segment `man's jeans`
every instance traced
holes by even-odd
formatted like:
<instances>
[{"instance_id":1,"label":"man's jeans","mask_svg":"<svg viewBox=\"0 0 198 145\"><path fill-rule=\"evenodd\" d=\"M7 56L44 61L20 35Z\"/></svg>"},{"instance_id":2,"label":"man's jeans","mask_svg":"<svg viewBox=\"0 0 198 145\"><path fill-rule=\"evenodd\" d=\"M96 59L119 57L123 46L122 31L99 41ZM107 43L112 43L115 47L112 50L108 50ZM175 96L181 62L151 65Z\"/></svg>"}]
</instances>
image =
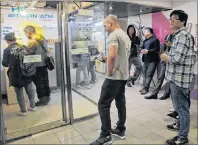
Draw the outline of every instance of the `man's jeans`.
<instances>
[{"instance_id":1,"label":"man's jeans","mask_svg":"<svg viewBox=\"0 0 198 145\"><path fill-rule=\"evenodd\" d=\"M14 87L15 93L16 91L17 99L17 100L19 104L21 111L22 112L26 112L25 97L24 99L23 87L17 88L19 87ZM34 92L32 87L32 83L27 84L25 87L24 87L29 99L30 107L33 108L35 107L35 103Z\"/></svg>"},{"instance_id":2,"label":"man's jeans","mask_svg":"<svg viewBox=\"0 0 198 145\"><path fill-rule=\"evenodd\" d=\"M147 63L149 62L144 62L143 67L143 76L144 74L143 79L143 88L147 90L149 90L151 81L152 81L154 75L158 64L158 62L153 62Z\"/></svg>"},{"instance_id":3,"label":"man's jeans","mask_svg":"<svg viewBox=\"0 0 198 145\"><path fill-rule=\"evenodd\" d=\"M118 117L119 119L117 123L117 127L121 132L125 132L126 128L125 126L126 116L126 108L125 93L125 89L126 81L122 80L115 80L105 79L104 84L103 82L100 98L98 104L99 113L102 125L101 130L102 130L101 135L101 136L105 137L110 135L111 129L111 128L110 109L112 101L115 99L116 106L118 110Z\"/></svg>"},{"instance_id":4,"label":"man's jeans","mask_svg":"<svg viewBox=\"0 0 198 145\"><path fill-rule=\"evenodd\" d=\"M180 127L179 128L179 137L180 139L184 139L188 138L189 131L190 125L190 93L190 89L183 88L176 86L177 85L173 82L170 82L171 95L174 108L177 113L178 111L179 117L179 118L178 122Z\"/></svg>"},{"instance_id":5,"label":"man's jeans","mask_svg":"<svg viewBox=\"0 0 198 145\"><path fill-rule=\"evenodd\" d=\"M88 73L88 69L87 66L83 66L85 67L80 67L76 68L76 85L80 85L81 81L81 70L83 72L84 80L84 81L87 85L89 81Z\"/></svg>"},{"instance_id":6,"label":"man's jeans","mask_svg":"<svg viewBox=\"0 0 198 145\"><path fill-rule=\"evenodd\" d=\"M89 63L89 67L88 68L91 75L91 81L96 81L96 73L94 69L95 63L94 61L90 61Z\"/></svg>"},{"instance_id":7,"label":"man's jeans","mask_svg":"<svg viewBox=\"0 0 198 145\"><path fill-rule=\"evenodd\" d=\"M164 62L160 62L160 69L158 78L156 86L152 93L153 94L157 95L159 92L162 86L165 76L166 67L166 63Z\"/></svg>"},{"instance_id":8,"label":"man's jeans","mask_svg":"<svg viewBox=\"0 0 198 145\"><path fill-rule=\"evenodd\" d=\"M142 71L142 64L139 58L140 57L130 57L129 60L129 75L130 73L130 72L132 64L135 66L135 71L133 76L132 77L133 81L136 81L137 79L140 75Z\"/></svg>"}]
</instances>

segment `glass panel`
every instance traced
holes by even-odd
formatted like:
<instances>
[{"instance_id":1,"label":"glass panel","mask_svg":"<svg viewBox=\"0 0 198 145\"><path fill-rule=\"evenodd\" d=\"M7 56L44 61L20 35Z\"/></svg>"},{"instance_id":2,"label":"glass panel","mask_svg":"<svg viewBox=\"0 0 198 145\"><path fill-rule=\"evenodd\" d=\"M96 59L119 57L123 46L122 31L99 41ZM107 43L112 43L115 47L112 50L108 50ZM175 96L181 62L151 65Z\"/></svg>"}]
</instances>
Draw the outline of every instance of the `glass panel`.
<instances>
[{"instance_id":1,"label":"glass panel","mask_svg":"<svg viewBox=\"0 0 198 145\"><path fill-rule=\"evenodd\" d=\"M1 94L3 97L3 110L7 134L6 133L7 140L18 137L42 131L63 124L62 119L62 105L61 96L64 96L63 91L61 93L61 81L64 81L61 75L62 71L60 64L62 51L58 42L58 30L56 2L55 1L50 3L45 1L39 2L34 1L32 2L20 2L9 1L1 3L1 23L2 31L1 50L1 55L5 54L3 58L1 56L1 61L9 59L8 64L3 64L9 66L9 73L7 73L8 67L1 67L1 87ZM14 32L16 37L16 42L20 44L25 45L24 50L28 49L31 57L25 56L29 62L39 61L36 65L36 75L32 76L28 78L17 70L23 70L25 69L16 62L22 62L18 60L17 54L12 53L16 45L14 43L13 35L7 35L6 37L8 41L3 40L5 35L11 32ZM46 67L43 59L45 52L44 48L48 51L48 55L53 57L55 60L55 70L49 71ZM33 109L34 105L33 102L35 99L35 102L40 101L40 106L38 103L34 111L30 107L30 102ZM24 86L28 87L29 96L22 87ZM50 86L51 93L48 92ZM6 55L6 49L9 55ZM18 86L21 80L22 84ZM27 99L32 96L33 99ZM26 27L29 25L34 27ZM33 91L33 95L29 92ZM22 55L18 58L24 57ZM25 26L27 29L24 31ZM17 91L18 95L15 95ZM25 112L27 113L22 113L21 111ZM19 103L21 104L19 108ZM30 84L31 81L32 87Z\"/></svg>"},{"instance_id":2,"label":"glass panel","mask_svg":"<svg viewBox=\"0 0 198 145\"><path fill-rule=\"evenodd\" d=\"M89 70L91 69L94 74L95 72L95 61L99 53L98 50L98 45L103 48L104 33L101 21L103 20L104 15L100 8L104 9L103 8L103 3L83 2L70 2L68 6L69 15L68 20L68 34L70 54L71 73L72 95L73 105L74 119L83 117L88 116L92 114L96 114L98 111L96 103L91 100L88 96L87 98L87 92L89 92L92 86L91 81L91 74ZM95 75L93 79L93 84L95 81ZM90 52L92 52L92 57L90 57ZM99 39L101 41L98 43ZM88 67L91 66L91 68Z\"/></svg>"}]
</instances>

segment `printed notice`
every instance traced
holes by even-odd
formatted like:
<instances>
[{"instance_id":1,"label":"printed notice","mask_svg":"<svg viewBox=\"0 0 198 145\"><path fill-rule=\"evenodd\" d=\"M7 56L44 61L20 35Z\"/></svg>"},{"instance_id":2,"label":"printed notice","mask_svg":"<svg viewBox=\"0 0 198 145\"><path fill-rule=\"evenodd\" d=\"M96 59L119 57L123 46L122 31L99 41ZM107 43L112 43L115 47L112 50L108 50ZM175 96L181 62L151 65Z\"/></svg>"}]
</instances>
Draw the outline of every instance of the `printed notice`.
<instances>
[{"instance_id":1,"label":"printed notice","mask_svg":"<svg viewBox=\"0 0 198 145\"><path fill-rule=\"evenodd\" d=\"M27 55L29 56L24 56L24 60L23 63L28 63L37 62L41 62L41 55Z\"/></svg>"}]
</instances>

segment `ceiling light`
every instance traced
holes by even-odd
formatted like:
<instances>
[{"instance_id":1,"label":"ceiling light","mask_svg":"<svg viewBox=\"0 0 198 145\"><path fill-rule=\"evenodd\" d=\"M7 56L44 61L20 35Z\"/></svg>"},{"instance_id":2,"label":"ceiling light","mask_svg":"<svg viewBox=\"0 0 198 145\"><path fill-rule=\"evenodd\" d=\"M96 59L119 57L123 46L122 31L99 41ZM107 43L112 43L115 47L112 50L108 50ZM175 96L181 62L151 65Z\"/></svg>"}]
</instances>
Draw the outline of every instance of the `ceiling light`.
<instances>
[{"instance_id":1,"label":"ceiling light","mask_svg":"<svg viewBox=\"0 0 198 145\"><path fill-rule=\"evenodd\" d=\"M29 9L35 10L37 8L33 7Z\"/></svg>"},{"instance_id":2,"label":"ceiling light","mask_svg":"<svg viewBox=\"0 0 198 145\"><path fill-rule=\"evenodd\" d=\"M142 11L143 10L140 10L140 14Z\"/></svg>"},{"instance_id":3,"label":"ceiling light","mask_svg":"<svg viewBox=\"0 0 198 145\"><path fill-rule=\"evenodd\" d=\"M112 6L110 6L109 8L111 11L112 7Z\"/></svg>"}]
</instances>

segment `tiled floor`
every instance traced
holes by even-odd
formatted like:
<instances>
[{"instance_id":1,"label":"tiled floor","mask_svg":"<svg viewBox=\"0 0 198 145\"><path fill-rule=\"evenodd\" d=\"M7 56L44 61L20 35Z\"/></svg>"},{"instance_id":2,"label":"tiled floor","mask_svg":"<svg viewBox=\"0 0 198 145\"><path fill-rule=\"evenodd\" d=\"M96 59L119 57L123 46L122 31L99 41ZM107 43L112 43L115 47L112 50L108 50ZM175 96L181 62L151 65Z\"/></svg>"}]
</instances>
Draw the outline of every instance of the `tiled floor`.
<instances>
[{"instance_id":1,"label":"tiled floor","mask_svg":"<svg viewBox=\"0 0 198 145\"><path fill-rule=\"evenodd\" d=\"M124 140L120 140L117 138L113 137L113 144L164 144L166 140L171 138L178 134L176 132L167 130L165 125L173 123L174 120L170 118L166 115L171 107L172 109L171 99L165 100L164 101L158 100L146 100L140 95L138 89L140 88L136 85L135 87L126 89L127 109L127 120L126 125L127 129L126 134L127 138ZM34 135L31 137L16 141L11 144L87 144L95 140L99 136L100 122L99 117L95 117L95 118L82 122L76 124L63 127L55 129L42 133ZM197 131L198 133L197 126L197 101L192 99L191 114L191 123L189 136L190 144L197 144ZM117 111L114 102L111 109L111 114L112 126L114 126L117 120Z\"/></svg>"},{"instance_id":2,"label":"tiled floor","mask_svg":"<svg viewBox=\"0 0 198 145\"><path fill-rule=\"evenodd\" d=\"M3 105L5 122L7 129L7 133L15 132L24 129L41 125L60 120L62 120L62 113L61 100L61 96L60 91L57 93L55 93L51 95L51 99L52 99L48 106L38 107L36 112L28 112L28 115L23 117L19 116L17 116L17 112L19 111L19 107L18 105L14 105L6 106L8 105ZM74 118L78 118L97 113L97 106L96 106L81 96L74 92L72 92L73 102L73 108ZM28 107L28 102L27 105Z\"/></svg>"}]
</instances>

